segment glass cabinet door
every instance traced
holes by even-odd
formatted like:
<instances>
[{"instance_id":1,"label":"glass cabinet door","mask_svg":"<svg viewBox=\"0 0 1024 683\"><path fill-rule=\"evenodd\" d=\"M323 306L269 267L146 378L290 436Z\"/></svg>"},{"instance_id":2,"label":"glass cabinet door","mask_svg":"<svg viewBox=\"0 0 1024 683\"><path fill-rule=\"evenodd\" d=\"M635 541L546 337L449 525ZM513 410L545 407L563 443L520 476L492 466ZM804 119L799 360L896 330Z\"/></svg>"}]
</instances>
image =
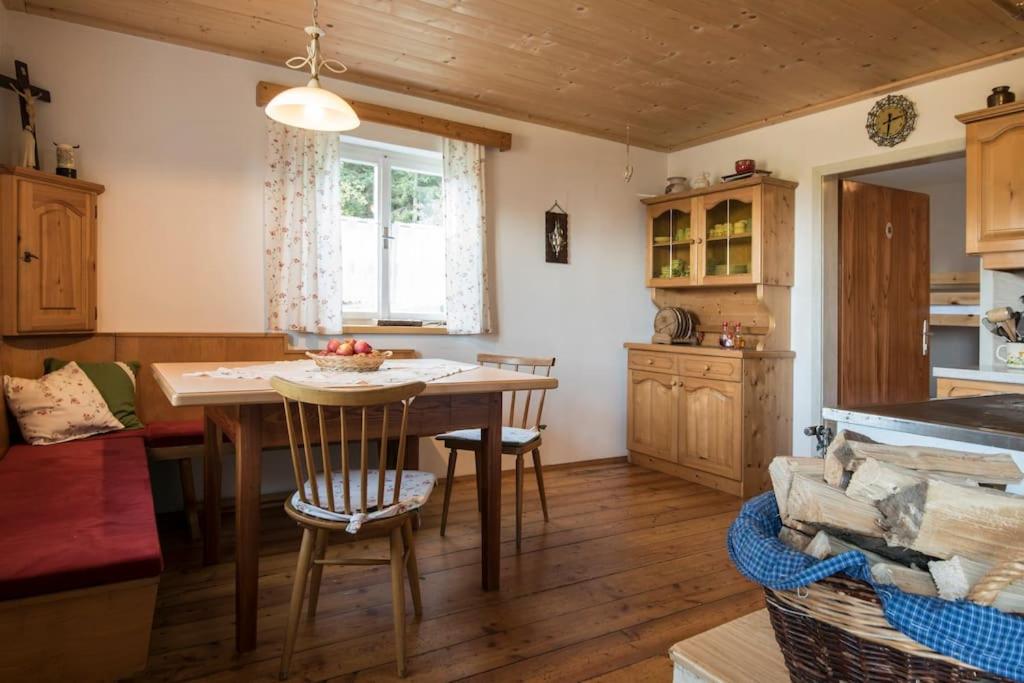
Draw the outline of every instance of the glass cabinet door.
<instances>
[{"instance_id":1,"label":"glass cabinet door","mask_svg":"<svg viewBox=\"0 0 1024 683\"><path fill-rule=\"evenodd\" d=\"M675 286L689 284L694 274L692 251L693 238L691 226L691 211L689 199L649 207L649 269L648 278L653 286Z\"/></svg>"},{"instance_id":2,"label":"glass cabinet door","mask_svg":"<svg viewBox=\"0 0 1024 683\"><path fill-rule=\"evenodd\" d=\"M754 236L757 227L754 220L754 194L752 190L743 189L735 191L705 196L704 202L705 239L703 279L716 278L727 278L731 281L749 281L753 278Z\"/></svg>"}]
</instances>

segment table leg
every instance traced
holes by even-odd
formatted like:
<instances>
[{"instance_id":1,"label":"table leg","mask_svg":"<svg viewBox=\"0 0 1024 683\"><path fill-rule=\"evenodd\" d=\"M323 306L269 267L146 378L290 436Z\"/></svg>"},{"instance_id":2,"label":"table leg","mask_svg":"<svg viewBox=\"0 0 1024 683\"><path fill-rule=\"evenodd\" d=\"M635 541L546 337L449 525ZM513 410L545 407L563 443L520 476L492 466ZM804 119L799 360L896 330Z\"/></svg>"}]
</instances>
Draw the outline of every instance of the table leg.
<instances>
[{"instance_id":1,"label":"table leg","mask_svg":"<svg viewBox=\"0 0 1024 683\"><path fill-rule=\"evenodd\" d=\"M486 427L482 431L481 439L483 468L476 475L481 478L481 520L482 584L484 590L498 590L500 586L500 548L501 468L502 394L499 392L486 395L488 419Z\"/></svg>"},{"instance_id":2,"label":"table leg","mask_svg":"<svg viewBox=\"0 0 1024 683\"><path fill-rule=\"evenodd\" d=\"M235 594L236 617L236 649L241 653L255 648L257 639L258 585L260 532L261 458L261 408L257 405L240 405L239 410L239 422L235 444L236 541L235 546L236 578Z\"/></svg>"},{"instance_id":3,"label":"table leg","mask_svg":"<svg viewBox=\"0 0 1024 683\"><path fill-rule=\"evenodd\" d=\"M419 467L420 436L408 435L406 441L406 451L404 465L404 469L409 470L417 470Z\"/></svg>"},{"instance_id":4,"label":"table leg","mask_svg":"<svg viewBox=\"0 0 1024 683\"><path fill-rule=\"evenodd\" d=\"M204 479L203 494L204 498L203 507L204 526L203 537L203 564L217 564L220 560L220 544L221 512L220 508L222 471L221 452L221 431L207 414L204 418L204 454L203 469Z\"/></svg>"}]
</instances>

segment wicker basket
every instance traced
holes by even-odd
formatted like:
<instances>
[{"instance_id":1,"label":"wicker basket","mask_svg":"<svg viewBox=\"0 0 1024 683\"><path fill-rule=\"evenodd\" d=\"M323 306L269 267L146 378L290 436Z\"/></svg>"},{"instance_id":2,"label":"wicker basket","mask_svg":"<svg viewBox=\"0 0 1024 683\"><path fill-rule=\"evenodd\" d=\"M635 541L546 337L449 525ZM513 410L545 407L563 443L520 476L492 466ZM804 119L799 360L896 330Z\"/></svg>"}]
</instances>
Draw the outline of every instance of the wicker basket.
<instances>
[{"instance_id":1,"label":"wicker basket","mask_svg":"<svg viewBox=\"0 0 1024 683\"><path fill-rule=\"evenodd\" d=\"M374 351L368 354L361 355L341 356L336 355L324 356L310 352L306 353L307 357L311 358L320 370L334 372L370 372L379 370L384 361L392 356L392 351Z\"/></svg>"},{"instance_id":2,"label":"wicker basket","mask_svg":"<svg viewBox=\"0 0 1024 683\"><path fill-rule=\"evenodd\" d=\"M957 683L961 681L991 681L1011 683L1008 679L983 672L928 648L891 627L885 617L879 599L869 584L843 575L836 575L817 582L796 592L765 589L767 607L776 637L793 681L801 683L841 681L858 682ZM1001 589L1020 576L1024 563L1011 562L995 567L972 591L969 599L982 604L991 604Z\"/></svg>"}]
</instances>

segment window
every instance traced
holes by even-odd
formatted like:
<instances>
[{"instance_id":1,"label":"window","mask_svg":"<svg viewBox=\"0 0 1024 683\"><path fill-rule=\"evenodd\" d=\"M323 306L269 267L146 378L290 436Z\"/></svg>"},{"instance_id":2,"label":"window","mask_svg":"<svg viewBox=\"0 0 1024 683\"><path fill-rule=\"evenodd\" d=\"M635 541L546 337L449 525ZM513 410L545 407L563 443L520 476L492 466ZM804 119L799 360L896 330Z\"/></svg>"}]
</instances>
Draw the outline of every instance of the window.
<instances>
[{"instance_id":1,"label":"window","mask_svg":"<svg viewBox=\"0 0 1024 683\"><path fill-rule=\"evenodd\" d=\"M342 275L343 311L347 320L365 321L381 318L426 320L444 319L445 289L445 236L442 221L442 175L440 154L392 147L380 148L350 143L346 138L342 174L343 223L342 234L343 271Z\"/></svg>"}]
</instances>

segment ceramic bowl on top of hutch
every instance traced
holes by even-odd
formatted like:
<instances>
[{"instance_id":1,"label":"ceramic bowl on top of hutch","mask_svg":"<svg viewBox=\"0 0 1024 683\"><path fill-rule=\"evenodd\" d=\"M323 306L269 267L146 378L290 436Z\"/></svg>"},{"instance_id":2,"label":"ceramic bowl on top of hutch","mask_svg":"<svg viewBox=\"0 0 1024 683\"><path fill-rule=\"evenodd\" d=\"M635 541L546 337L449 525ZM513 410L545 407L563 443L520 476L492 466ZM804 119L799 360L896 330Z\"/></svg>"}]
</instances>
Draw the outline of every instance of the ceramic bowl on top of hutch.
<instances>
[{"instance_id":1,"label":"ceramic bowl on top of hutch","mask_svg":"<svg viewBox=\"0 0 1024 683\"><path fill-rule=\"evenodd\" d=\"M1014 102L958 115L957 119L966 125L966 252L981 256L983 268L997 270L1024 270L1024 164L1020 163L1024 155L1024 102Z\"/></svg>"},{"instance_id":2,"label":"ceramic bowl on top of hutch","mask_svg":"<svg viewBox=\"0 0 1024 683\"><path fill-rule=\"evenodd\" d=\"M642 200L647 206L647 246L646 283L658 308L679 307L696 314L704 340L702 346L628 343L627 445L631 462L659 470L739 496L748 497L770 488L767 467L773 457L792 452L792 353L789 349L790 288L793 282L794 182L760 176ZM743 349L727 350L716 346L724 322L739 323L748 345Z\"/></svg>"},{"instance_id":3,"label":"ceramic bowl on top of hutch","mask_svg":"<svg viewBox=\"0 0 1024 683\"><path fill-rule=\"evenodd\" d=\"M95 332L97 315L96 278L97 231L97 197L105 190L102 185L19 167L0 166L0 204L3 208L0 224L0 252L2 292L0 296L0 334L7 336L30 334Z\"/></svg>"}]
</instances>

